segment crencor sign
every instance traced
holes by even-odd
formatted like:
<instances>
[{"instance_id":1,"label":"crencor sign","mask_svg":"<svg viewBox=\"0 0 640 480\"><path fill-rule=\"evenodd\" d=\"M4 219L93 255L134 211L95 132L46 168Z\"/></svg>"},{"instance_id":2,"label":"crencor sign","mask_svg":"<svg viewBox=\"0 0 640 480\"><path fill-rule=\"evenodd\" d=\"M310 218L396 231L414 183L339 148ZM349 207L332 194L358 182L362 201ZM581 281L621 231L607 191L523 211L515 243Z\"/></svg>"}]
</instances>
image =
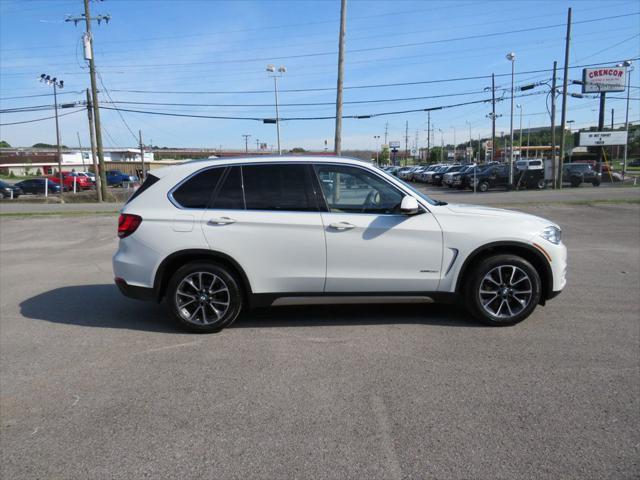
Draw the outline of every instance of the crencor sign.
<instances>
[{"instance_id":1,"label":"crencor sign","mask_svg":"<svg viewBox=\"0 0 640 480\"><path fill-rule=\"evenodd\" d=\"M625 87L627 70L626 67L602 67L598 68L583 68L582 93L620 92L625 91Z\"/></svg>"},{"instance_id":2,"label":"crencor sign","mask_svg":"<svg viewBox=\"0 0 640 480\"><path fill-rule=\"evenodd\" d=\"M619 145L625 145L627 142L627 131L604 131L602 132L580 132L580 137L579 142L580 146L596 146Z\"/></svg>"}]
</instances>

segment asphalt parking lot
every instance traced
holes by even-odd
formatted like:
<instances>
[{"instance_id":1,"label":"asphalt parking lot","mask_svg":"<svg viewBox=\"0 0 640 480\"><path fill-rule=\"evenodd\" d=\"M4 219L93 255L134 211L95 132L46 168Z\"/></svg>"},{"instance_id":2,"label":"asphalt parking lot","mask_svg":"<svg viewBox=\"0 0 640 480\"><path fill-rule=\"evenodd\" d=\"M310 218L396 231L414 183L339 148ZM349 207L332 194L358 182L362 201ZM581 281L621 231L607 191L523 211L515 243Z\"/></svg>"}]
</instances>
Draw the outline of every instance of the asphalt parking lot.
<instances>
[{"instance_id":1,"label":"asphalt parking lot","mask_svg":"<svg viewBox=\"0 0 640 480\"><path fill-rule=\"evenodd\" d=\"M162 307L123 298L113 285L110 258L117 245L115 214L62 217L0 217L0 399L2 478L272 478L339 478L564 479L637 478L640 474L640 304L640 205L630 204L517 206L522 210L552 219L562 225L570 263L567 290L518 326L500 329L483 327L455 308L444 306L387 306L283 308L251 312L218 335L184 334L167 320Z\"/></svg>"}]
</instances>

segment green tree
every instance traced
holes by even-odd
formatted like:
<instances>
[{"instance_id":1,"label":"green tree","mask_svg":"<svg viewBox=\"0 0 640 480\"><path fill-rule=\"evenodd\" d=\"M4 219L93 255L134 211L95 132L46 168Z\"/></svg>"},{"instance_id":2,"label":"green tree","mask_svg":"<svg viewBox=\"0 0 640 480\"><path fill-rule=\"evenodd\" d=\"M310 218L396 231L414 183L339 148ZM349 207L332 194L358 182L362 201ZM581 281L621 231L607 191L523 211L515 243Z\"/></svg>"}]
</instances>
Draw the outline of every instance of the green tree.
<instances>
[{"instance_id":1,"label":"green tree","mask_svg":"<svg viewBox=\"0 0 640 480\"><path fill-rule=\"evenodd\" d=\"M12 146L9 143L3 140L1 140L0 143L0 148L9 148Z\"/></svg>"},{"instance_id":2,"label":"green tree","mask_svg":"<svg viewBox=\"0 0 640 480\"><path fill-rule=\"evenodd\" d=\"M32 148L57 148L57 146L55 145L44 143L37 143L33 145ZM61 148L65 149L67 148L65 145L61 145Z\"/></svg>"},{"instance_id":3,"label":"green tree","mask_svg":"<svg viewBox=\"0 0 640 480\"><path fill-rule=\"evenodd\" d=\"M389 146L384 146L381 151L379 158L379 162L381 165L388 164L389 164L390 156Z\"/></svg>"}]
</instances>

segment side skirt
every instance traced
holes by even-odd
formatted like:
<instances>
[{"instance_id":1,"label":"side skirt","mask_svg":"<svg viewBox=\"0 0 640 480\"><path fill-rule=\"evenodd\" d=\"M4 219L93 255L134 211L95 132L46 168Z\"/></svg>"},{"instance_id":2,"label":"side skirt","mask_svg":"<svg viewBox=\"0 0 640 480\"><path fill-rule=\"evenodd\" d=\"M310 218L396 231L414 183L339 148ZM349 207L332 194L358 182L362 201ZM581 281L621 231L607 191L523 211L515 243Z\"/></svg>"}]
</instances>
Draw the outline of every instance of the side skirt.
<instances>
[{"instance_id":1,"label":"side skirt","mask_svg":"<svg viewBox=\"0 0 640 480\"><path fill-rule=\"evenodd\" d=\"M250 294L249 299L249 308L259 308L273 306L312 305L334 305L357 304L394 304L437 303L456 303L458 295L454 293L442 292L375 292L371 293L353 292L331 292L319 293L297 292L285 292L274 294Z\"/></svg>"}]
</instances>

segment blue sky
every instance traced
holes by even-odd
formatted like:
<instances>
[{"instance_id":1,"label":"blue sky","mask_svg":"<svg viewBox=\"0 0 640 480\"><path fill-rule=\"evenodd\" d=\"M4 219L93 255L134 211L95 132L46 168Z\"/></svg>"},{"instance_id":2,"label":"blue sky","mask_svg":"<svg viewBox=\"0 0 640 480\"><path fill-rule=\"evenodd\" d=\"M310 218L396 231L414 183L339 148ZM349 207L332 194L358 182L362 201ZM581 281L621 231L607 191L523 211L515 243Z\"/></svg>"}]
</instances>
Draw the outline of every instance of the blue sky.
<instances>
[{"instance_id":1,"label":"blue sky","mask_svg":"<svg viewBox=\"0 0 640 480\"><path fill-rule=\"evenodd\" d=\"M280 103L329 103L325 105L281 106L280 117L332 116L334 112L340 0L312 1L108 0L91 3L93 14L111 14L111 23L94 27L96 65L113 101L258 106L187 106L117 104L122 108L205 115L268 118L274 116L272 82L264 70L267 63L284 64L288 70L280 82ZM573 29L570 65L580 65L640 57L640 1L466 1L348 1L345 83L348 87L436 80L511 73L505 53L515 51L517 73L551 68L554 59L562 68L567 7L573 7ZM82 54L83 24L64 23L65 15L82 13L82 0L0 0L0 105L2 109L52 104L51 97L9 98L50 93L37 79L42 72L65 80L63 102L82 100L90 81ZM276 144L275 126L254 121L164 117L135 113L121 114L135 135L141 128L147 142L162 146L245 148L241 134L250 134L253 148L257 139L270 145ZM491 79L478 79L386 87L345 89L345 102L442 96L435 98L344 105L344 115L359 115L424 108L483 100ZM403 140L406 120L409 124L410 143L426 144L427 115L422 112L363 119L346 119L343 123L343 149L376 147L375 135L383 136L388 121L389 140ZM489 105L481 103L432 112L436 143L464 140L490 134ZM319 149L333 145L334 120L281 122L283 148ZM55 143L54 120L0 127L0 137L15 146L28 146L36 142ZM524 128L548 125L543 86L517 101L522 107ZM117 112L102 110L105 146L132 146L136 142ZM77 146L77 131L84 146L88 145L87 115L83 111L60 118L63 144ZM578 127L597 123L598 99L570 99L568 117ZM607 124L614 107L616 123L624 121L625 95L620 92L607 101ZM3 114L1 124L51 116L51 111ZM509 131L509 101L497 104L497 132ZM551 79L550 72L516 75L516 85ZM640 120L640 88L631 89L631 121ZM118 90L189 92L229 92L268 91L264 93L183 94L123 92ZM511 87L508 75L495 78L499 89ZM632 73L632 86L640 86L640 68ZM327 88L321 91L289 92L285 90ZM573 69L571 79L580 79L580 69ZM593 20L621 15L616 19ZM520 123L517 109L515 127ZM110 100L103 92L100 100Z\"/></svg>"}]
</instances>

